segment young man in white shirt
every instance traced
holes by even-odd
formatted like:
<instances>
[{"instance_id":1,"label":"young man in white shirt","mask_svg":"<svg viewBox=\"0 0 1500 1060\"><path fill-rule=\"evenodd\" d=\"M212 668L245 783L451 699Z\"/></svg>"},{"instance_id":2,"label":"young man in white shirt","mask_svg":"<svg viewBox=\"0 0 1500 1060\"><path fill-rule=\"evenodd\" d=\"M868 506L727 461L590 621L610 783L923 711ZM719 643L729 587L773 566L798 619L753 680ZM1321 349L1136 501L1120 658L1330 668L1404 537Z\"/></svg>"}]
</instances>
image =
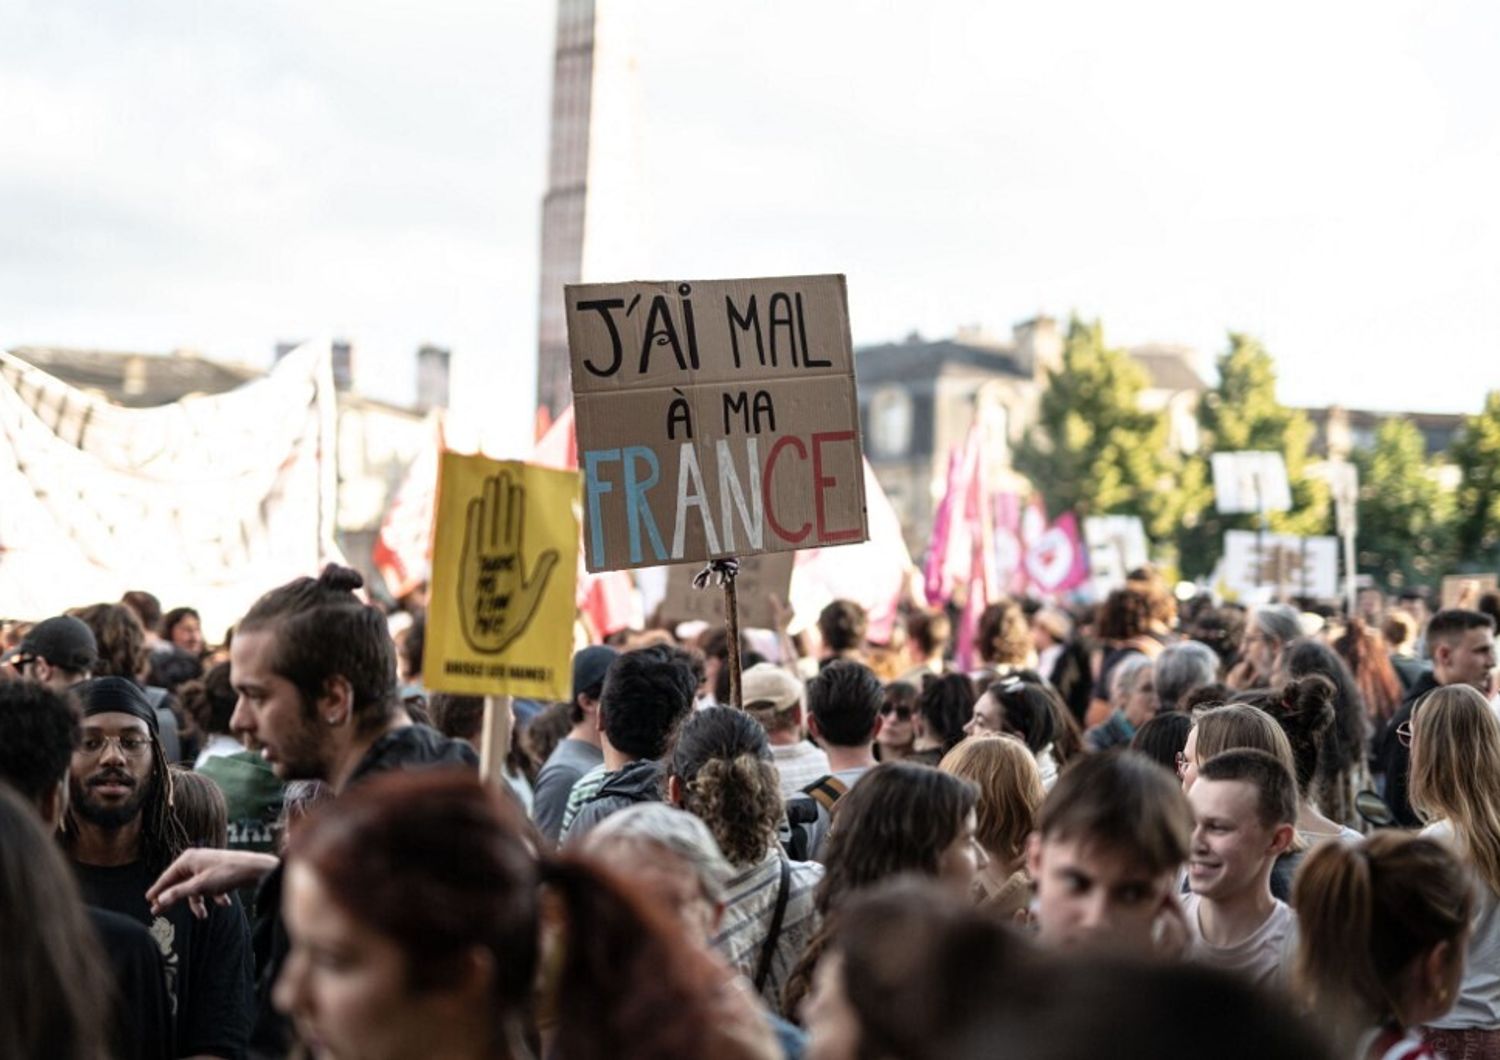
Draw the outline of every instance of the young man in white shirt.
<instances>
[{"instance_id":1,"label":"young man in white shirt","mask_svg":"<svg viewBox=\"0 0 1500 1060\"><path fill-rule=\"evenodd\" d=\"M1297 785L1288 769L1273 756L1260 750L1238 749L1222 753L1200 765L1196 782L1188 793L1195 820L1188 875L1191 892L1182 902L1191 938L1187 958L1243 974L1257 985L1282 985L1296 941L1296 918L1290 907L1272 895L1269 879L1276 860L1294 841L1298 807Z\"/></svg>"}]
</instances>

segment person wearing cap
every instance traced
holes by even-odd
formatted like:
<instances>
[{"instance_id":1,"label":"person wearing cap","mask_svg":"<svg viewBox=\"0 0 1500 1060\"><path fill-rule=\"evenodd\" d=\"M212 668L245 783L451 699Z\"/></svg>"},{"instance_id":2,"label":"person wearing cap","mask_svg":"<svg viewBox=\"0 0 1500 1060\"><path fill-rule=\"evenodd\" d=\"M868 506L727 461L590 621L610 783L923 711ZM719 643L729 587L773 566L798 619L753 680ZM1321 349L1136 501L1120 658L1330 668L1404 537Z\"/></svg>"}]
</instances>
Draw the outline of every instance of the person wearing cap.
<instances>
[{"instance_id":1,"label":"person wearing cap","mask_svg":"<svg viewBox=\"0 0 1500 1060\"><path fill-rule=\"evenodd\" d=\"M552 752L538 773L533 792L532 817L542 833L555 843L559 839L570 792L581 776L604 763L599 727L599 702L606 672L618 653L614 648L604 645L591 645L574 654L572 670L571 730Z\"/></svg>"},{"instance_id":2,"label":"person wearing cap","mask_svg":"<svg viewBox=\"0 0 1500 1060\"><path fill-rule=\"evenodd\" d=\"M759 663L747 669L742 676L742 694L745 710L765 727L780 782L783 799L794 797L806 787L830 772L828 755L807 739L804 731L803 684L786 670L769 663Z\"/></svg>"},{"instance_id":3,"label":"person wearing cap","mask_svg":"<svg viewBox=\"0 0 1500 1060\"><path fill-rule=\"evenodd\" d=\"M69 779L70 804L62 839L88 904L137 920L148 928L161 951L175 1026L178 1055L234 1058L245 1055L254 1013L253 972L249 929L238 899L231 895L218 902L184 904L154 914L145 895L154 880L190 843L172 807L170 771L157 732L157 715L140 686L122 677L101 677L73 689L84 711L82 739L72 758Z\"/></svg>"},{"instance_id":4,"label":"person wearing cap","mask_svg":"<svg viewBox=\"0 0 1500 1060\"><path fill-rule=\"evenodd\" d=\"M2 661L10 666L24 678L35 680L55 691L62 692L82 681L88 680L97 662L97 645L90 627L80 619L70 616L58 616L41 621L25 634L19 646L7 654Z\"/></svg>"},{"instance_id":5,"label":"person wearing cap","mask_svg":"<svg viewBox=\"0 0 1500 1060\"><path fill-rule=\"evenodd\" d=\"M67 808L72 757L81 739L80 709L72 697L31 681L0 682L0 788L11 786L31 807L49 835L57 833ZM112 1056L125 1060L167 1060L174 1055L172 1022L161 953L150 931L138 920L92 906L84 906L113 974L116 994L112 1002Z\"/></svg>"}]
</instances>

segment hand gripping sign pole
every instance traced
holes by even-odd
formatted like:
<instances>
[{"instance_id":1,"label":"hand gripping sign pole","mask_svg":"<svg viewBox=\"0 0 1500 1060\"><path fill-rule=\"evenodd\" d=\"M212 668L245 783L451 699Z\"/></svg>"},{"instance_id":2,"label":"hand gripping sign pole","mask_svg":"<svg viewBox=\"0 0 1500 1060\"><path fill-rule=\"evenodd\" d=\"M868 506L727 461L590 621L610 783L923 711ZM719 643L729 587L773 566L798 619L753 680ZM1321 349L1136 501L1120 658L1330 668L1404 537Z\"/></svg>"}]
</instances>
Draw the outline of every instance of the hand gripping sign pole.
<instances>
[{"instance_id":1,"label":"hand gripping sign pole","mask_svg":"<svg viewBox=\"0 0 1500 1060\"><path fill-rule=\"evenodd\" d=\"M728 653L730 704L736 709L742 709L740 641L736 580L739 570L739 560L731 557L712 561L693 578L694 587L701 590L713 585L721 585L724 595L725 626L728 643Z\"/></svg>"}]
</instances>

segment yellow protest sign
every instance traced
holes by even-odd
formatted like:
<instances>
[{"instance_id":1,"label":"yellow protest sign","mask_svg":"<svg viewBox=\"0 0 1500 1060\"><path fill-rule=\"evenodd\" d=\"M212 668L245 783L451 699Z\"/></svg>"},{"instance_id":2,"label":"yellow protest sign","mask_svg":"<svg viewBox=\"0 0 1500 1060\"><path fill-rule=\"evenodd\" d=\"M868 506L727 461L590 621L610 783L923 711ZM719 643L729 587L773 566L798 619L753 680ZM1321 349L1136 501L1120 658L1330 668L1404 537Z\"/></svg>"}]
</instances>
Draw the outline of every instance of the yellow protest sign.
<instances>
[{"instance_id":1,"label":"yellow protest sign","mask_svg":"<svg viewBox=\"0 0 1500 1060\"><path fill-rule=\"evenodd\" d=\"M571 659L579 530L575 508L579 492L578 473L541 468L518 462L444 453L440 462L430 598L422 679L431 690L463 694L506 695L561 701L570 699Z\"/></svg>"}]
</instances>

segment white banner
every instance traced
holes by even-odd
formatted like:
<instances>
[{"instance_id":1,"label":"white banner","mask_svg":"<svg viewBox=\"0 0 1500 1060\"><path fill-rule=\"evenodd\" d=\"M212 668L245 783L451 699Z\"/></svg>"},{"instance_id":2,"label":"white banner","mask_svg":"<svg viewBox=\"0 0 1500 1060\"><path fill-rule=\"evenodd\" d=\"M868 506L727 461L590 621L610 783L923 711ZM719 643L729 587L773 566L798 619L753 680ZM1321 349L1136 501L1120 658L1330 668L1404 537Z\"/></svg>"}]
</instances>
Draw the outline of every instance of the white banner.
<instances>
[{"instance_id":1,"label":"white banner","mask_svg":"<svg viewBox=\"0 0 1500 1060\"><path fill-rule=\"evenodd\" d=\"M223 394L193 397L155 408L129 409L81 391L0 350L0 616L38 620L79 605L116 600L128 589L155 592L165 607L196 606L211 640L217 640L259 594L297 575L316 573L322 562L339 557L334 539L336 403L327 342L305 345L283 359L268 376Z\"/></svg>"}]
</instances>

